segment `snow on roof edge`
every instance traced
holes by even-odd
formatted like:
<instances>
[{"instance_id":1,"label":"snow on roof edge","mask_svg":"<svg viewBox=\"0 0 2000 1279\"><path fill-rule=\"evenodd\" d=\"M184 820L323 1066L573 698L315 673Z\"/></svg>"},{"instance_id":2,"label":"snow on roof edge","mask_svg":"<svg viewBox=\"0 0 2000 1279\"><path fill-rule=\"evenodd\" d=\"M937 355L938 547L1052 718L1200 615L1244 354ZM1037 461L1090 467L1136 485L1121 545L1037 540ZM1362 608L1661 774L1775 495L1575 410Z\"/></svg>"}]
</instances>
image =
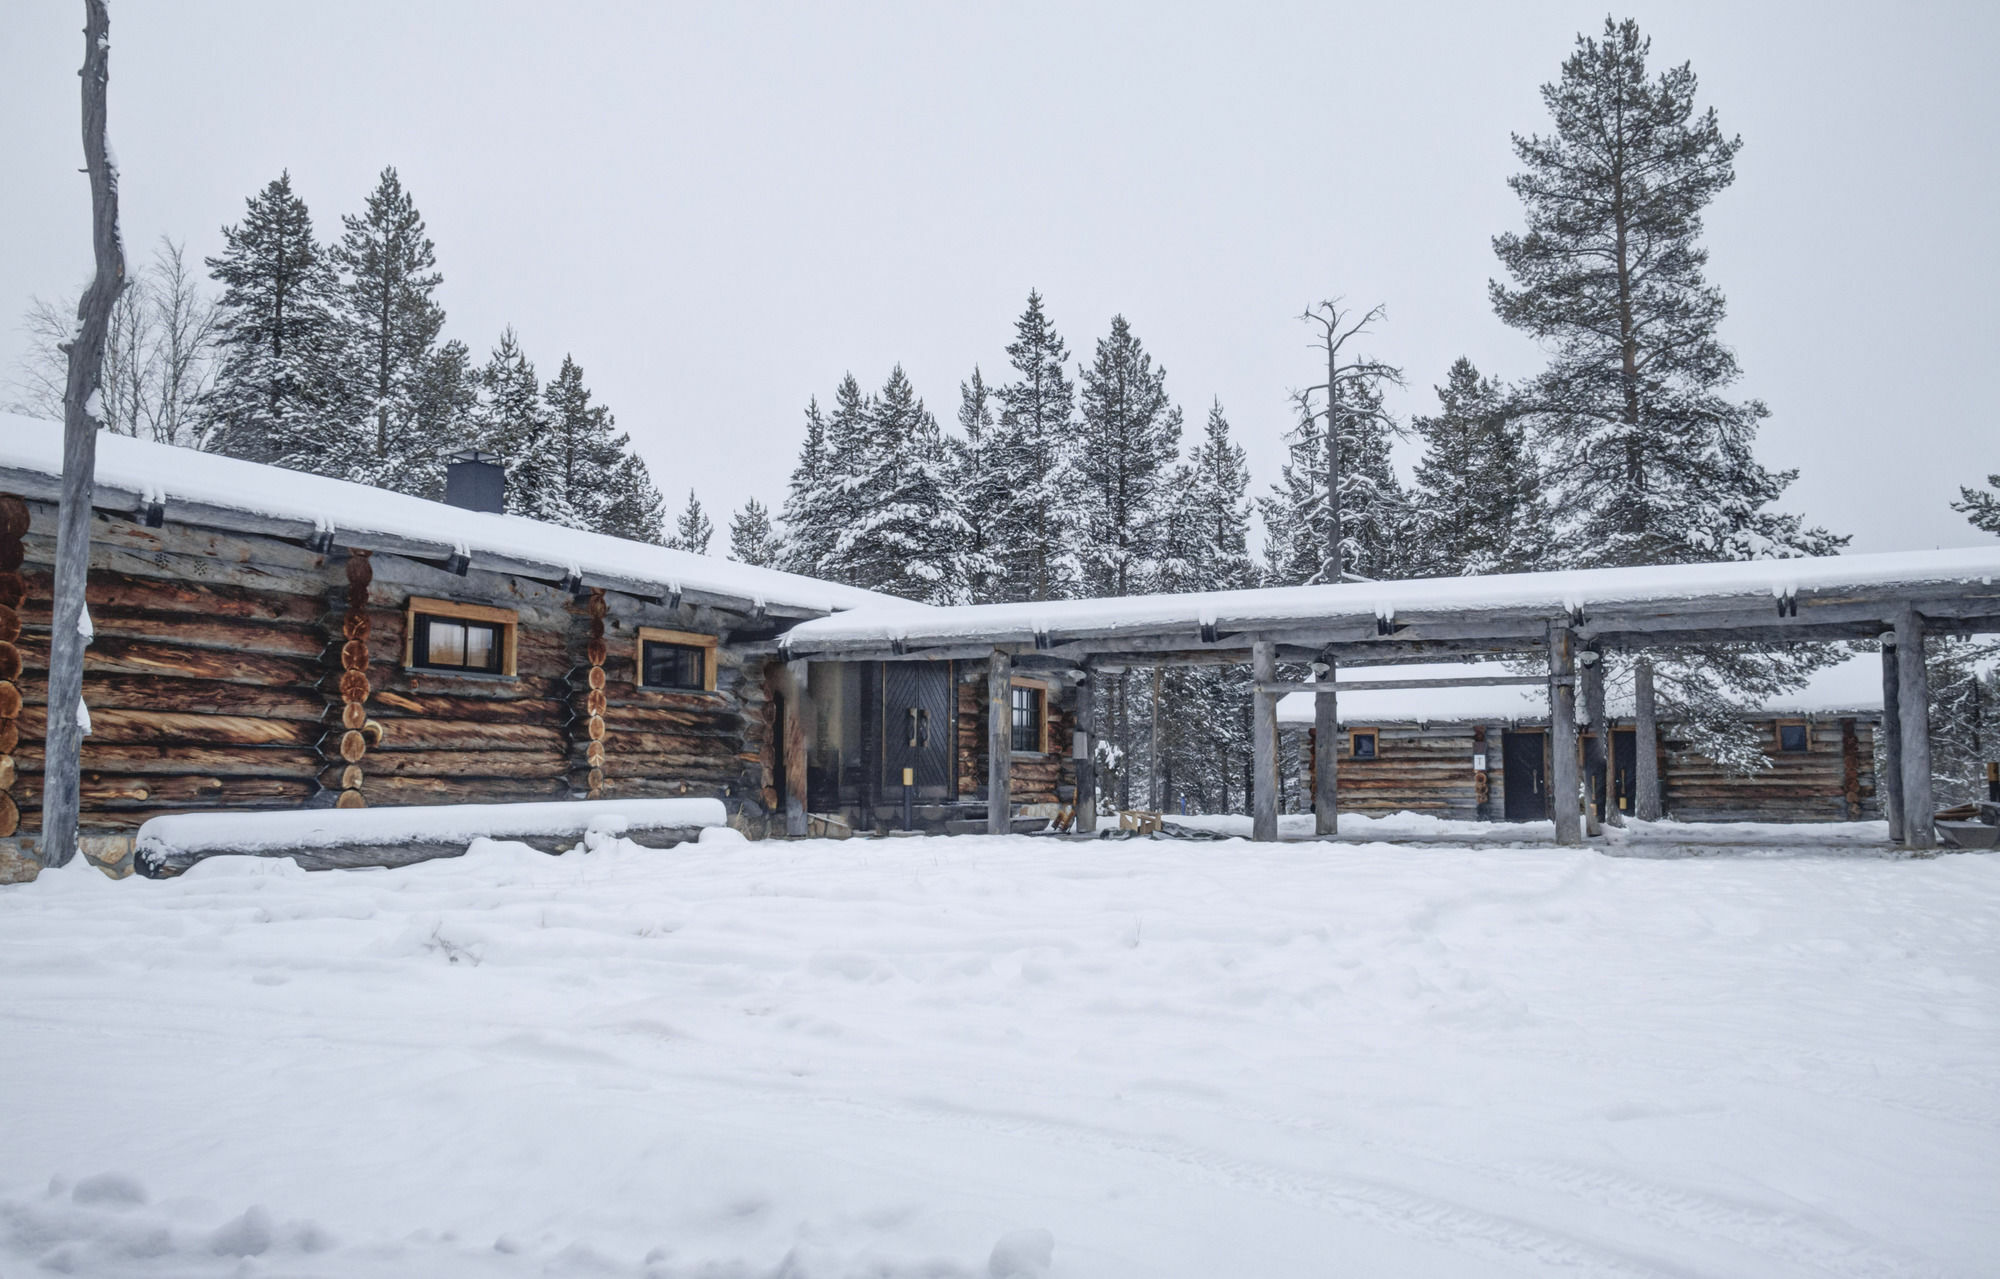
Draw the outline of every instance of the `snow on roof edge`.
<instances>
[{"instance_id":1,"label":"snow on roof edge","mask_svg":"<svg viewBox=\"0 0 2000 1279\"><path fill-rule=\"evenodd\" d=\"M826 613L861 607L921 610L929 606L841 584L510 515L477 512L361 484L100 431L97 439L97 483L164 502L171 514L175 499L266 517L310 521L318 527L384 535L453 546L549 567L557 576L571 571L653 582L741 600ZM0 412L0 466L57 478L62 474L62 425Z\"/></svg>"}]
</instances>

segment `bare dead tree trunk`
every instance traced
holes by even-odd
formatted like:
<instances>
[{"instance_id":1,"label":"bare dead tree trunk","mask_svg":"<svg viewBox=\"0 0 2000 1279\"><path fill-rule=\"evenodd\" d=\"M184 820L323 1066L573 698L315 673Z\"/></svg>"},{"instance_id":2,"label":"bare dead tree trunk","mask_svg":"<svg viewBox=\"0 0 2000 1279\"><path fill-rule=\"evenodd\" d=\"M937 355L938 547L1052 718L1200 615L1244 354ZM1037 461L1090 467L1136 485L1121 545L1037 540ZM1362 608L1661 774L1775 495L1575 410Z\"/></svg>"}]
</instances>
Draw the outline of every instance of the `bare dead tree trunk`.
<instances>
[{"instance_id":1,"label":"bare dead tree trunk","mask_svg":"<svg viewBox=\"0 0 2000 1279\"><path fill-rule=\"evenodd\" d=\"M1350 340L1371 330L1373 324L1386 316L1385 308L1378 304L1356 320L1334 300L1309 308L1300 318L1319 327L1319 343L1327 357L1327 383L1296 393L1306 418L1304 429L1309 439L1313 413L1309 403L1312 390L1323 390L1327 398L1325 414L1327 472L1325 498L1327 510L1326 547L1320 580L1337 585L1346 575L1344 556L1344 522L1340 484L1342 469L1340 388L1343 381L1385 381L1402 386L1401 370L1379 362L1362 358L1342 364L1342 352Z\"/></svg>"},{"instance_id":2,"label":"bare dead tree trunk","mask_svg":"<svg viewBox=\"0 0 2000 1279\"><path fill-rule=\"evenodd\" d=\"M42 830L39 859L43 866L64 866L76 852L80 807L80 717L84 638L82 631L88 563L97 422L90 416L100 392L104 349L112 311L126 282L117 218L117 175L109 160L106 133L109 38L107 0L86 0L86 55L82 73L82 141L92 196L92 235L96 273L78 308L79 331L66 350L69 361L65 395L64 467L55 559Z\"/></svg>"}]
</instances>

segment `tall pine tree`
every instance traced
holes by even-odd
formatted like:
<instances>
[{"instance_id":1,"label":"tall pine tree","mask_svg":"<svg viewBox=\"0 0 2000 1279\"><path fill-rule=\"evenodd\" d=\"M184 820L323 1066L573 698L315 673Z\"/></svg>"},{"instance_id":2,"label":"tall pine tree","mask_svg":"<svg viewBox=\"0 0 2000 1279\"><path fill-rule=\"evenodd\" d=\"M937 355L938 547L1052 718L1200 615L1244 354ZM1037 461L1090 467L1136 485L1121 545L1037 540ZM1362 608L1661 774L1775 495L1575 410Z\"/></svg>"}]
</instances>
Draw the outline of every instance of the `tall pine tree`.
<instances>
[{"instance_id":1,"label":"tall pine tree","mask_svg":"<svg viewBox=\"0 0 2000 1279\"><path fill-rule=\"evenodd\" d=\"M687 505L677 519L675 535L666 543L670 547L706 556L713 534L713 527L694 491L690 489Z\"/></svg>"},{"instance_id":2,"label":"tall pine tree","mask_svg":"<svg viewBox=\"0 0 2000 1279\"><path fill-rule=\"evenodd\" d=\"M994 437L995 468L1006 486L1006 499L992 522L992 547L1005 573L998 592L1005 600L1049 600L1073 596L1079 577L1075 466L1074 385L1065 374L1068 350L1045 313L1040 293L1032 291L1007 351L1017 380L998 389L1001 411Z\"/></svg>"},{"instance_id":3,"label":"tall pine tree","mask_svg":"<svg viewBox=\"0 0 2000 1279\"><path fill-rule=\"evenodd\" d=\"M363 215L344 217L344 234L329 256L341 274L338 313L342 358L339 363L340 403L335 406L359 435L354 477L385 487L424 492L441 468L439 460L463 442L424 434L418 408L446 315L433 296L442 280L424 222L393 167L387 167L367 199Z\"/></svg>"},{"instance_id":4,"label":"tall pine tree","mask_svg":"<svg viewBox=\"0 0 2000 1279\"><path fill-rule=\"evenodd\" d=\"M1961 486L1961 500L1951 504L1953 508L1966 516L1969 522L1983 531L2000 536L2000 474L1988 475L1988 489L1984 490Z\"/></svg>"},{"instance_id":5,"label":"tall pine tree","mask_svg":"<svg viewBox=\"0 0 2000 1279\"><path fill-rule=\"evenodd\" d=\"M777 560L777 544L768 509L753 496L733 518L730 527L730 559L753 566L775 567Z\"/></svg>"},{"instance_id":6,"label":"tall pine tree","mask_svg":"<svg viewBox=\"0 0 2000 1279\"><path fill-rule=\"evenodd\" d=\"M544 519L546 482L543 472L547 449L545 439L549 426L536 368L521 349L513 327L506 328L478 377L479 400L473 415L481 446L502 455L507 470L506 505L508 512Z\"/></svg>"},{"instance_id":7,"label":"tall pine tree","mask_svg":"<svg viewBox=\"0 0 2000 1279\"><path fill-rule=\"evenodd\" d=\"M825 488L831 465L828 449L827 424L815 396L806 408L806 431L799 457L790 476L787 494L780 513L781 532L780 563L786 570L810 576L825 576L832 528L820 514L827 493Z\"/></svg>"},{"instance_id":8,"label":"tall pine tree","mask_svg":"<svg viewBox=\"0 0 2000 1279\"><path fill-rule=\"evenodd\" d=\"M1345 575L1376 581L1410 576L1419 563L1413 538L1415 519L1409 499L1392 465L1391 444L1396 425L1384 407L1379 379L1359 378L1344 382L1339 417L1342 564ZM1310 584L1322 580L1328 542L1327 476L1330 464L1327 434L1302 404L1299 423L1289 435L1288 456L1279 481L1259 504L1265 527L1265 582L1272 585Z\"/></svg>"},{"instance_id":9,"label":"tall pine tree","mask_svg":"<svg viewBox=\"0 0 2000 1279\"><path fill-rule=\"evenodd\" d=\"M218 306L220 368L205 406L211 447L226 454L303 470L345 475L356 459L330 409L331 368L339 352L339 336L334 303L335 277L324 249L316 240L309 209L293 191L287 171L248 201L243 222L223 229L225 251L205 262L223 290Z\"/></svg>"},{"instance_id":10,"label":"tall pine tree","mask_svg":"<svg viewBox=\"0 0 2000 1279\"><path fill-rule=\"evenodd\" d=\"M1083 592L1097 597L1130 595L1149 588L1180 442L1181 416L1166 394L1164 368L1157 368L1122 314L1112 318L1110 334L1097 342L1093 362L1082 372L1080 402L1081 432L1076 466L1080 507L1078 554Z\"/></svg>"},{"instance_id":11,"label":"tall pine tree","mask_svg":"<svg viewBox=\"0 0 2000 1279\"><path fill-rule=\"evenodd\" d=\"M898 364L877 396L869 400L861 419L863 437L844 451L845 492L852 515L835 537L829 564L837 580L931 604L956 602L962 593L961 559L965 528L952 501L949 460L942 432Z\"/></svg>"},{"instance_id":12,"label":"tall pine tree","mask_svg":"<svg viewBox=\"0 0 2000 1279\"><path fill-rule=\"evenodd\" d=\"M1531 571L1541 566L1548 513L1541 497L1539 473L1520 422L1498 380L1482 377L1469 359L1461 356L1450 368L1446 383L1435 388L1439 403L1438 414L1413 418L1411 430L1425 442L1426 452L1417 465L1413 506L1417 517L1422 573L1443 576Z\"/></svg>"},{"instance_id":13,"label":"tall pine tree","mask_svg":"<svg viewBox=\"0 0 2000 1279\"><path fill-rule=\"evenodd\" d=\"M1007 495L1006 480L996 457L994 395L976 366L969 380L960 384L959 435L949 439L952 464L950 478L953 504L965 524L962 571L964 579L963 592L968 602L983 603L1002 598L1004 567L995 538L996 520Z\"/></svg>"}]
</instances>

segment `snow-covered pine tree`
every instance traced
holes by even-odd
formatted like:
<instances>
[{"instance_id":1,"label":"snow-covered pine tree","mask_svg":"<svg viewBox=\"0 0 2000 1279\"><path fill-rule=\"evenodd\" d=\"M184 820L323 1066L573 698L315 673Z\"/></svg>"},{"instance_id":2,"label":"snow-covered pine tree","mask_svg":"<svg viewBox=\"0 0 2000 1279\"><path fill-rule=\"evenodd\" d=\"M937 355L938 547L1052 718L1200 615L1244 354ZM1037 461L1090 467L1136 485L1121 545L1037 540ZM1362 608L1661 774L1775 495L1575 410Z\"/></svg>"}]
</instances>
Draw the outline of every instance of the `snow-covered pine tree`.
<instances>
[{"instance_id":1,"label":"snow-covered pine tree","mask_svg":"<svg viewBox=\"0 0 2000 1279\"><path fill-rule=\"evenodd\" d=\"M1551 365L1522 388L1534 423L1549 447L1566 561L1577 564L1624 565L1832 553L1845 541L1770 508L1796 473L1767 471L1754 457L1755 431L1769 410L1757 400L1731 401L1722 392L1740 376L1735 354L1716 335L1726 309L1723 294L1704 277L1703 210L1733 179L1740 138L1724 137L1713 109L1696 114L1696 77L1687 63L1648 78L1649 43L1635 22L1607 20L1601 41L1578 36L1577 50L1543 92L1555 133L1513 138L1523 170L1508 181L1525 206L1527 232L1494 237L1494 249L1515 283L1490 282L1491 301L1502 319L1552 350Z\"/></svg>"},{"instance_id":2,"label":"snow-covered pine tree","mask_svg":"<svg viewBox=\"0 0 2000 1279\"><path fill-rule=\"evenodd\" d=\"M1732 180L1740 139L1723 136L1714 110L1696 114L1696 77L1687 63L1650 78L1645 64L1651 46L1633 22L1607 19L1601 41L1581 36L1556 82L1542 86L1555 133L1513 138L1523 170L1508 181L1527 213L1527 233L1497 235L1493 246L1514 285L1488 284L1496 313L1552 351L1550 366L1520 389L1546 457L1554 509L1562 513L1555 556L1561 564L1610 566L1833 553L1847 540L1771 508L1795 474L1766 470L1753 455L1756 429L1769 410L1758 400L1731 401L1723 393L1740 375L1735 355L1718 337L1725 298L1705 277L1702 211ZM1654 658L1662 711L1700 753L1749 768L1768 762L1749 737L1746 703L1729 695L1785 692L1831 655L1747 648Z\"/></svg>"},{"instance_id":3,"label":"snow-covered pine tree","mask_svg":"<svg viewBox=\"0 0 2000 1279\"><path fill-rule=\"evenodd\" d=\"M923 602L952 603L962 598L964 525L952 502L950 460L942 433L898 363L877 395L868 401L862 423L865 433L858 444L843 448L844 490L852 515L833 540L829 563L837 580ZM841 433L842 405L850 399L844 385L835 416L836 433Z\"/></svg>"},{"instance_id":4,"label":"snow-covered pine tree","mask_svg":"<svg viewBox=\"0 0 2000 1279\"><path fill-rule=\"evenodd\" d=\"M962 382L958 423L962 434L948 439L952 462L951 477L952 504L966 524L963 552L963 592L968 602L985 603L1001 598L1005 570L994 542L995 523L1008 495L1004 476L995 459L995 397L976 366L969 380Z\"/></svg>"},{"instance_id":5,"label":"snow-covered pine tree","mask_svg":"<svg viewBox=\"0 0 2000 1279\"><path fill-rule=\"evenodd\" d=\"M776 538L768 509L756 497L751 497L731 520L729 559L753 566L774 567L777 561Z\"/></svg>"},{"instance_id":6,"label":"snow-covered pine tree","mask_svg":"<svg viewBox=\"0 0 2000 1279\"><path fill-rule=\"evenodd\" d=\"M661 545L665 544L666 501L650 477L649 469L641 458L629 450L629 437L621 433L615 441L619 455L611 473L607 489L608 498L599 516L598 531L632 540Z\"/></svg>"},{"instance_id":7,"label":"snow-covered pine tree","mask_svg":"<svg viewBox=\"0 0 2000 1279\"><path fill-rule=\"evenodd\" d=\"M1079 575L1075 468L1074 385L1064 374L1069 352L1046 315L1040 294L1032 291L1007 351L1017 380L998 388L1001 410L994 436L995 469L1006 487L1006 499L991 524L991 547L1004 569L998 597L1007 600L1048 600L1073 596Z\"/></svg>"},{"instance_id":8,"label":"snow-covered pine tree","mask_svg":"<svg viewBox=\"0 0 2000 1279\"><path fill-rule=\"evenodd\" d=\"M788 571L823 577L827 548L824 523L816 516L828 467L827 426L815 396L806 408L806 431L779 515L778 565Z\"/></svg>"},{"instance_id":9,"label":"snow-covered pine tree","mask_svg":"<svg viewBox=\"0 0 2000 1279\"><path fill-rule=\"evenodd\" d=\"M330 367L338 352L339 335L334 304L335 280L324 249L316 240L308 207L293 191L287 171L248 201L243 222L224 228L225 250L205 263L223 291L218 303L219 370L204 405L211 448L231 455L323 474L346 475L354 460L352 446L328 411Z\"/></svg>"},{"instance_id":10,"label":"snow-covered pine tree","mask_svg":"<svg viewBox=\"0 0 2000 1279\"><path fill-rule=\"evenodd\" d=\"M713 534L713 527L694 491L690 489L687 505L676 520L675 533L666 543L670 547L706 556Z\"/></svg>"},{"instance_id":11,"label":"snow-covered pine tree","mask_svg":"<svg viewBox=\"0 0 2000 1279\"><path fill-rule=\"evenodd\" d=\"M476 419L480 401L480 376L472 366L470 351L464 343L453 339L430 351L410 392L408 440L429 442L425 447L411 447L405 455L408 472L389 487L435 500L443 497L445 468L450 454L479 442Z\"/></svg>"},{"instance_id":12,"label":"snow-covered pine tree","mask_svg":"<svg viewBox=\"0 0 2000 1279\"><path fill-rule=\"evenodd\" d=\"M546 519L551 481L546 472L549 453L545 439L550 425L536 370L521 349L514 328L507 326L478 377L479 401L472 417L480 446L503 456L507 473L506 508L509 513Z\"/></svg>"},{"instance_id":13,"label":"snow-covered pine tree","mask_svg":"<svg viewBox=\"0 0 2000 1279\"><path fill-rule=\"evenodd\" d=\"M2000 536L2000 473L1988 475L1986 491L1969 487L1960 487L1961 500L1951 504L1953 509L1965 515L1970 523L1983 531Z\"/></svg>"},{"instance_id":14,"label":"snow-covered pine tree","mask_svg":"<svg viewBox=\"0 0 2000 1279\"><path fill-rule=\"evenodd\" d=\"M341 404L328 406L347 415L358 438L354 476L383 487L412 492L429 491L442 473L443 459L462 442L424 434L418 422L417 400L422 393L445 315L433 296L442 279L421 215L392 165L383 170L361 216L343 217L344 233L329 255L341 278L336 302L342 354L337 370Z\"/></svg>"},{"instance_id":15,"label":"snow-covered pine tree","mask_svg":"<svg viewBox=\"0 0 2000 1279\"><path fill-rule=\"evenodd\" d=\"M1123 315L1114 315L1109 335L1097 342L1091 365L1082 370L1079 400L1081 427L1076 463L1080 509L1078 548L1082 588L1087 595L1098 597L1131 595L1147 590L1179 449L1182 416L1166 394L1164 368L1157 368Z\"/></svg>"},{"instance_id":16,"label":"snow-covered pine tree","mask_svg":"<svg viewBox=\"0 0 2000 1279\"><path fill-rule=\"evenodd\" d=\"M1341 447L1340 476L1343 570L1345 575L1378 581L1411 576L1417 567L1410 500L1392 466L1391 441L1396 426L1384 407L1379 378L1358 378L1343 382L1339 419ZM1272 585L1308 584L1322 580L1328 542L1326 493L1329 461L1326 433L1302 403L1299 423L1288 435L1289 458L1269 494L1258 502L1265 524L1265 582Z\"/></svg>"},{"instance_id":17,"label":"snow-covered pine tree","mask_svg":"<svg viewBox=\"0 0 2000 1279\"><path fill-rule=\"evenodd\" d=\"M579 528L601 530L612 495L610 484L626 454L629 437L613 434L614 420L606 405L592 403L592 394L583 381L581 367L566 353L558 375L544 387L547 429L541 437L536 469L541 479L537 499L545 519Z\"/></svg>"},{"instance_id":18,"label":"snow-covered pine tree","mask_svg":"<svg viewBox=\"0 0 2000 1279\"><path fill-rule=\"evenodd\" d=\"M1450 576L1529 571L1542 565L1548 513L1541 497L1539 471L1504 387L1494 378L1482 378L1470 360L1462 356L1450 367L1445 384L1435 388L1440 405L1437 415L1413 417L1411 428L1425 443L1426 452L1417 465L1412 504L1419 532L1420 562L1415 567L1426 575Z\"/></svg>"}]
</instances>

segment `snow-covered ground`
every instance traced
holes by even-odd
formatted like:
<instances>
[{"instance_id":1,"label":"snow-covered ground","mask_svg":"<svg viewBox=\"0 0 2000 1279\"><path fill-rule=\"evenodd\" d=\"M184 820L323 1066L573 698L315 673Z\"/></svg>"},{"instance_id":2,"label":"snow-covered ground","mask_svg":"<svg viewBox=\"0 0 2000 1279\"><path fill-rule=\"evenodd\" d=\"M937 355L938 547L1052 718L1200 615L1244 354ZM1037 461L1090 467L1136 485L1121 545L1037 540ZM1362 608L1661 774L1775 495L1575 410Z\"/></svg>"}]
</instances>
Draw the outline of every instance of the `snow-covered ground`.
<instances>
[{"instance_id":1,"label":"snow-covered ground","mask_svg":"<svg viewBox=\"0 0 2000 1279\"><path fill-rule=\"evenodd\" d=\"M304 873L283 862L217 858L176 881L117 883L76 867L0 894L0 1274L436 1276L1067 1276L1902 1275L1990 1275L2000 1251L2000 858L1887 859L1864 854L1659 860L1555 850L961 838L612 848L554 859L506 843L401 871Z\"/></svg>"}]
</instances>

